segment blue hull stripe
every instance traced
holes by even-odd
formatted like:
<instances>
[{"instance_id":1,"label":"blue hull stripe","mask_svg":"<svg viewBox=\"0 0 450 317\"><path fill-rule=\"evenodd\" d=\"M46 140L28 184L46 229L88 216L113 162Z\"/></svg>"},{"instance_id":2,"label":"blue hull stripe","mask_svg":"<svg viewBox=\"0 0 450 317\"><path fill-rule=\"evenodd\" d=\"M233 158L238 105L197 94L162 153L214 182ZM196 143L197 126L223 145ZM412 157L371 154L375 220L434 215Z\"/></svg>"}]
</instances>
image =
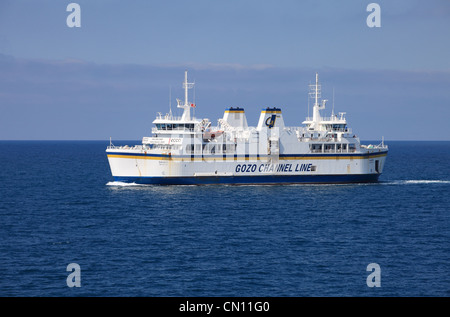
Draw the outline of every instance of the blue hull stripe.
<instances>
[{"instance_id":1,"label":"blue hull stripe","mask_svg":"<svg viewBox=\"0 0 450 317\"><path fill-rule=\"evenodd\" d=\"M387 154L387 150L382 152L364 153L322 153L300 154L280 154L279 157L280 159L287 158L310 158L314 159L316 157L328 157L331 159L337 157L362 157L383 156ZM161 158L166 159L171 157L182 158L191 158L192 155L171 155L158 154L140 153L118 152L108 152L107 155L115 155L135 157L137 156ZM234 154L236 155L230 157L238 158L261 157L261 155L248 155L250 154L242 155L238 155ZM219 158L223 155L198 155L198 158L202 157L209 158Z\"/></svg>"},{"instance_id":2,"label":"blue hull stripe","mask_svg":"<svg viewBox=\"0 0 450 317\"><path fill-rule=\"evenodd\" d=\"M176 185L194 185L217 184L321 184L344 183L360 183L377 182L380 174L357 174L353 175L274 175L252 176L208 176L186 177L129 177L115 176L113 180L120 182L143 184Z\"/></svg>"}]
</instances>

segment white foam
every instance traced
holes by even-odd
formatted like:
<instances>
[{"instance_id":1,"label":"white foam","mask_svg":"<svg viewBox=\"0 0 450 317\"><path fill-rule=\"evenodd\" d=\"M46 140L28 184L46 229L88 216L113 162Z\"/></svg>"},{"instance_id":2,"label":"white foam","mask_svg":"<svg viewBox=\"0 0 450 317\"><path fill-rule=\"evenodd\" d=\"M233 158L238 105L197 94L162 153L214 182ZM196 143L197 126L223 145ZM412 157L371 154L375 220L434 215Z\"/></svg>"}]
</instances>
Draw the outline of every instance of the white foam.
<instances>
[{"instance_id":1,"label":"white foam","mask_svg":"<svg viewBox=\"0 0 450 317\"><path fill-rule=\"evenodd\" d=\"M450 184L450 181L442 180L398 180L396 181L391 181L384 184L388 184L401 185L410 184Z\"/></svg>"},{"instance_id":2,"label":"white foam","mask_svg":"<svg viewBox=\"0 0 450 317\"><path fill-rule=\"evenodd\" d=\"M441 184L450 184L450 181L438 180L406 180L405 183L408 184L434 184L432 183Z\"/></svg>"},{"instance_id":3,"label":"white foam","mask_svg":"<svg viewBox=\"0 0 450 317\"><path fill-rule=\"evenodd\" d=\"M134 183L128 183L117 181L112 181L114 182L109 182L105 185L110 186L118 186L122 187L129 186L140 186L140 185L133 182Z\"/></svg>"}]
</instances>

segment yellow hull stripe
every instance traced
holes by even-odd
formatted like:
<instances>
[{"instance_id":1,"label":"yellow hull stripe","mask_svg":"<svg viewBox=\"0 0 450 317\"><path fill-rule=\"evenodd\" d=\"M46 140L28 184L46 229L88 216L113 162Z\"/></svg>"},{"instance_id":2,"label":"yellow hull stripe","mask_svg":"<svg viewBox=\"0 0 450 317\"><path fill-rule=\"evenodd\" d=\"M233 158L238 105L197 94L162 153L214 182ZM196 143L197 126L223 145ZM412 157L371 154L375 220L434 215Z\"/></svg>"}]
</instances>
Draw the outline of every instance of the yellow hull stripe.
<instances>
[{"instance_id":1,"label":"yellow hull stripe","mask_svg":"<svg viewBox=\"0 0 450 317\"><path fill-rule=\"evenodd\" d=\"M157 160L164 160L187 161L250 161L267 160L271 158L270 156L256 157L257 156L247 157L236 157L232 156L226 157L221 156L213 157L196 157L192 158L190 157L168 156L144 156L130 155L108 154L107 157L110 158L140 159ZM285 157L278 157L279 160L340 160L344 159L353 160L370 159L382 157L386 157L387 153L381 153L379 154L373 154L365 156L342 156L338 155L334 156L301 156L297 157L293 156Z\"/></svg>"}]
</instances>

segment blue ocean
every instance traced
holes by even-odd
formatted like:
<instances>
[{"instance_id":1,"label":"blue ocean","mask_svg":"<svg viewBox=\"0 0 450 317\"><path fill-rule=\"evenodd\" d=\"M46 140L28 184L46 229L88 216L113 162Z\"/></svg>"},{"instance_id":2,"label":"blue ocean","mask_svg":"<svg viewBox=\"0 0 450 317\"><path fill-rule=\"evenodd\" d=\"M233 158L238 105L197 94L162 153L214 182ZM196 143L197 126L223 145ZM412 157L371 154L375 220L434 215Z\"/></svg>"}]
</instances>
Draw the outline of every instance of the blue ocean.
<instances>
[{"instance_id":1,"label":"blue ocean","mask_svg":"<svg viewBox=\"0 0 450 317\"><path fill-rule=\"evenodd\" d=\"M390 147L383 175L377 184L245 186L216 185L200 186L127 186L113 182L105 152L108 141L0 141L0 296L14 297L19 296L124 296L128 297L217 296L233 297L376 296L450 296L450 142L385 142ZM68 287L68 267L72 262L79 265L79 287ZM369 287L370 271L367 266L373 263L378 264L377 286ZM115 144L138 144L137 140Z\"/></svg>"}]
</instances>

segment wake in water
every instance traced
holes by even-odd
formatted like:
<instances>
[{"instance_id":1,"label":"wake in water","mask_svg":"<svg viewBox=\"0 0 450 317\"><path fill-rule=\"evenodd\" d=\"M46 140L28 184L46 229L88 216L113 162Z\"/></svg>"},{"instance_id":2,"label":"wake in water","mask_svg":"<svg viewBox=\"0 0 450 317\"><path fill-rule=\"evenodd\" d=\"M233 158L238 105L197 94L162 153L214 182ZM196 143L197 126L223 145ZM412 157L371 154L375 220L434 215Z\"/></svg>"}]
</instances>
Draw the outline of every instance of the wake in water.
<instances>
[{"instance_id":1,"label":"wake in water","mask_svg":"<svg viewBox=\"0 0 450 317\"><path fill-rule=\"evenodd\" d=\"M105 185L110 186L117 186L121 187L132 186L142 186L141 184L137 184L133 182L134 183L128 183L117 181L111 181L113 182L109 182Z\"/></svg>"},{"instance_id":2,"label":"wake in water","mask_svg":"<svg viewBox=\"0 0 450 317\"><path fill-rule=\"evenodd\" d=\"M396 185L415 184L450 184L450 181L444 180L394 180L396 181L392 181L382 182L382 184L392 185Z\"/></svg>"}]
</instances>

